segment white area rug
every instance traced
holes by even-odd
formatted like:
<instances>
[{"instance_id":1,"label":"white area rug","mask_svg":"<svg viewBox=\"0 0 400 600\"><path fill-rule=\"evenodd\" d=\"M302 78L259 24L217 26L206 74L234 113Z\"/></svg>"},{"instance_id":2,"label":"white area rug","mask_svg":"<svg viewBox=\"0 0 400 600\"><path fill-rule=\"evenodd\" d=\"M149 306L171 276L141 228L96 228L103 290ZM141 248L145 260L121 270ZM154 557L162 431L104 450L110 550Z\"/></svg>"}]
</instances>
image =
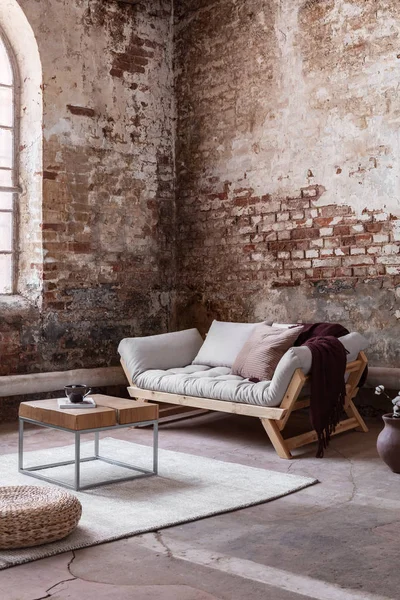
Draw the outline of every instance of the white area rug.
<instances>
[{"instance_id":1,"label":"white area rug","mask_svg":"<svg viewBox=\"0 0 400 600\"><path fill-rule=\"evenodd\" d=\"M28 549L0 551L0 569L65 552L147 532L247 507L279 498L314 484L317 480L309 478L239 465L172 451L159 450L159 475L121 483L115 483L81 492L73 492L81 501L83 508L82 518L76 530L64 540ZM137 466L152 469L152 448L110 438L101 440L100 454ZM127 470L98 461L82 463L81 480L82 485L105 479L117 478L131 473ZM18 473L17 468L17 455L13 454L0 457L0 485L51 485ZM55 462L73 458L73 446L25 453L24 467ZM47 475L72 483L73 467L65 466L45 471ZM90 456L93 451L93 442L82 443L82 456Z\"/></svg>"}]
</instances>

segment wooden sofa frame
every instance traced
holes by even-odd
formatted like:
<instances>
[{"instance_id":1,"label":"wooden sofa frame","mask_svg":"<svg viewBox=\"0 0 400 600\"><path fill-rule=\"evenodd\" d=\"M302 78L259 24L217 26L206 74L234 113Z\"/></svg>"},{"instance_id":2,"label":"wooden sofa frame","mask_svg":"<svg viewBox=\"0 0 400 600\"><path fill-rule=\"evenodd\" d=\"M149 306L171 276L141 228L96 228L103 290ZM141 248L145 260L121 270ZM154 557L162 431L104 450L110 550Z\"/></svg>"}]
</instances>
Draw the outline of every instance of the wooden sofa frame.
<instances>
[{"instance_id":1,"label":"wooden sofa frame","mask_svg":"<svg viewBox=\"0 0 400 600\"><path fill-rule=\"evenodd\" d=\"M128 391L131 397L143 401L151 401L215 411L251 416L259 418L270 439L277 453L281 458L288 459L294 458L290 451L316 441L318 436L314 430L292 437L284 439L282 433L292 412L309 406L310 402L309 397L298 399L302 389L310 377L304 375L301 369L297 369L293 375L281 404L277 407L269 407L175 394L141 389L134 385L123 360L120 361L130 385ZM347 418L340 421L332 435L358 428L365 432L369 430L354 404L353 400L357 394L360 379L368 363L364 352L360 352L356 360L347 364L346 371L348 375L344 408Z\"/></svg>"}]
</instances>

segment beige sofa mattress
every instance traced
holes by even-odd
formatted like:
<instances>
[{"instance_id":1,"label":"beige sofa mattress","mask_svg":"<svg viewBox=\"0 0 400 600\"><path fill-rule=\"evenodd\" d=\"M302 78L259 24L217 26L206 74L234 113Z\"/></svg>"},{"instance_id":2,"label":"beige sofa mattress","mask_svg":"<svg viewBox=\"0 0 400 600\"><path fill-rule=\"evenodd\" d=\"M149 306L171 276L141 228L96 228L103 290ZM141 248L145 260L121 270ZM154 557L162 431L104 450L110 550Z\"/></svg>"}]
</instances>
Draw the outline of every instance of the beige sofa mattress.
<instances>
[{"instance_id":1,"label":"beige sofa mattress","mask_svg":"<svg viewBox=\"0 0 400 600\"><path fill-rule=\"evenodd\" d=\"M171 363L177 355L173 353L166 357L166 348L161 353L155 343L153 352L149 346L150 338L129 338L120 343L119 350L121 356L130 369L133 381L138 388L150 390L197 397L201 397L262 406L279 406L285 394L291 379L296 369L300 368L305 375L310 371L312 358L310 348L303 346L290 348L281 359L275 371L271 381L262 381L255 383L236 375L231 375L231 369L227 367L212 367L205 365L182 365L183 357L179 366L173 367L167 365L168 359ZM348 350L347 361L355 360L359 352L368 346L367 340L361 335L357 333L351 333L339 339ZM146 339L146 349L148 356L145 361L141 344L143 339ZM156 358L158 351L160 358Z\"/></svg>"}]
</instances>

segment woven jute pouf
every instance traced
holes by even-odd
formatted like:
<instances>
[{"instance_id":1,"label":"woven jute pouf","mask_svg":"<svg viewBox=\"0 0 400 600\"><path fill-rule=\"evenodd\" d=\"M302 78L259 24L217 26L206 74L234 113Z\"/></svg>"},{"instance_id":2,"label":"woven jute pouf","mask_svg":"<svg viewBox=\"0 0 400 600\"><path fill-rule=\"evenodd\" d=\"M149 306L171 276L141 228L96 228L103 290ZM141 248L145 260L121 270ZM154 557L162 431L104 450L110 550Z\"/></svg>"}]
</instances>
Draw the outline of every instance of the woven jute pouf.
<instances>
[{"instance_id":1,"label":"woven jute pouf","mask_svg":"<svg viewBox=\"0 0 400 600\"><path fill-rule=\"evenodd\" d=\"M21 548L35 546L55 541L64 538L74 530L78 523L82 513L82 508L78 499L69 492L54 487L24 486L6 486L0 488L0 549Z\"/></svg>"}]
</instances>

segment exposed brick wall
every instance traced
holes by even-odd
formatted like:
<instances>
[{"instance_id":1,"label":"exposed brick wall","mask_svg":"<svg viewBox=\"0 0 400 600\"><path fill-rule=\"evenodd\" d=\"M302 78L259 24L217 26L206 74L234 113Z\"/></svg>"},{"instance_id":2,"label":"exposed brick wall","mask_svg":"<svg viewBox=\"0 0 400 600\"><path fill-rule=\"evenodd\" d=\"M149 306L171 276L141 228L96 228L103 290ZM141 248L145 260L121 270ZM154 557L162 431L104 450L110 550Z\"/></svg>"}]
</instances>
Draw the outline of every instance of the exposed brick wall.
<instances>
[{"instance_id":1,"label":"exposed brick wall","mask_svg":"<svg viewBox=\"0 0 400 600\"><path fill-rule=\"evenodd\" d=\"M365 209L360 217L348 206L325 205L318 206L320 193L319 186L309 186L300 190L297 198L271 199L268 195L260 197L254 196L251 189L231 189L227 184L224 191L217 194L211 193L186 201L186 205L181 214L182 221L179 227L181 243L181 263L185 284L198 286L225 281L250 282L266 282L273 288L298 286L304 281L317 282L324 280L341 280L341 285L353 287L357 281L384 277L395 284L400 282L400 221L383 211Z\"/></svg>"},{"instance_id":2,"label":"exposed brick wall","mask_svg":"<svg viewBox=\"0 0 400 600\"><path fill-rule=\"evenodd\" d=\"M31 264L43 276L43 293L36 304L1 301L0 336L0 375L116 364L118 360L116 349L121 337L161 332L170 328L170 308L174 261L174 225L173 100L171 0L159 0L134 6L117 2L68 0L19 0L37 38L43 69L44 118L43 199L41 211L44 264Z\"/></svg>"},{"instance_id":3,"label":"exposed brick wall","mask_svg":"<svg viewBox=\"0 0 400 600\"><path fill-rule=\"evenodd\" d=\"M350 329L362 332L371 340L369 355L374 365L398 366L400 325L400 200L397 175L400 166L397 135L398 108L395 102L399 61L397 33L400 22L400 7L394 0L317 1L294 0L283 2L255 0L239 3L229 0L176 1L176 87L178 118L176 153L177 177L177 213L179 222L178 315L181 326L197 325L205 331L213 318L243 320L273 319L286 322L324 320L341 322Z\"/></svg>"}]
</instances>

